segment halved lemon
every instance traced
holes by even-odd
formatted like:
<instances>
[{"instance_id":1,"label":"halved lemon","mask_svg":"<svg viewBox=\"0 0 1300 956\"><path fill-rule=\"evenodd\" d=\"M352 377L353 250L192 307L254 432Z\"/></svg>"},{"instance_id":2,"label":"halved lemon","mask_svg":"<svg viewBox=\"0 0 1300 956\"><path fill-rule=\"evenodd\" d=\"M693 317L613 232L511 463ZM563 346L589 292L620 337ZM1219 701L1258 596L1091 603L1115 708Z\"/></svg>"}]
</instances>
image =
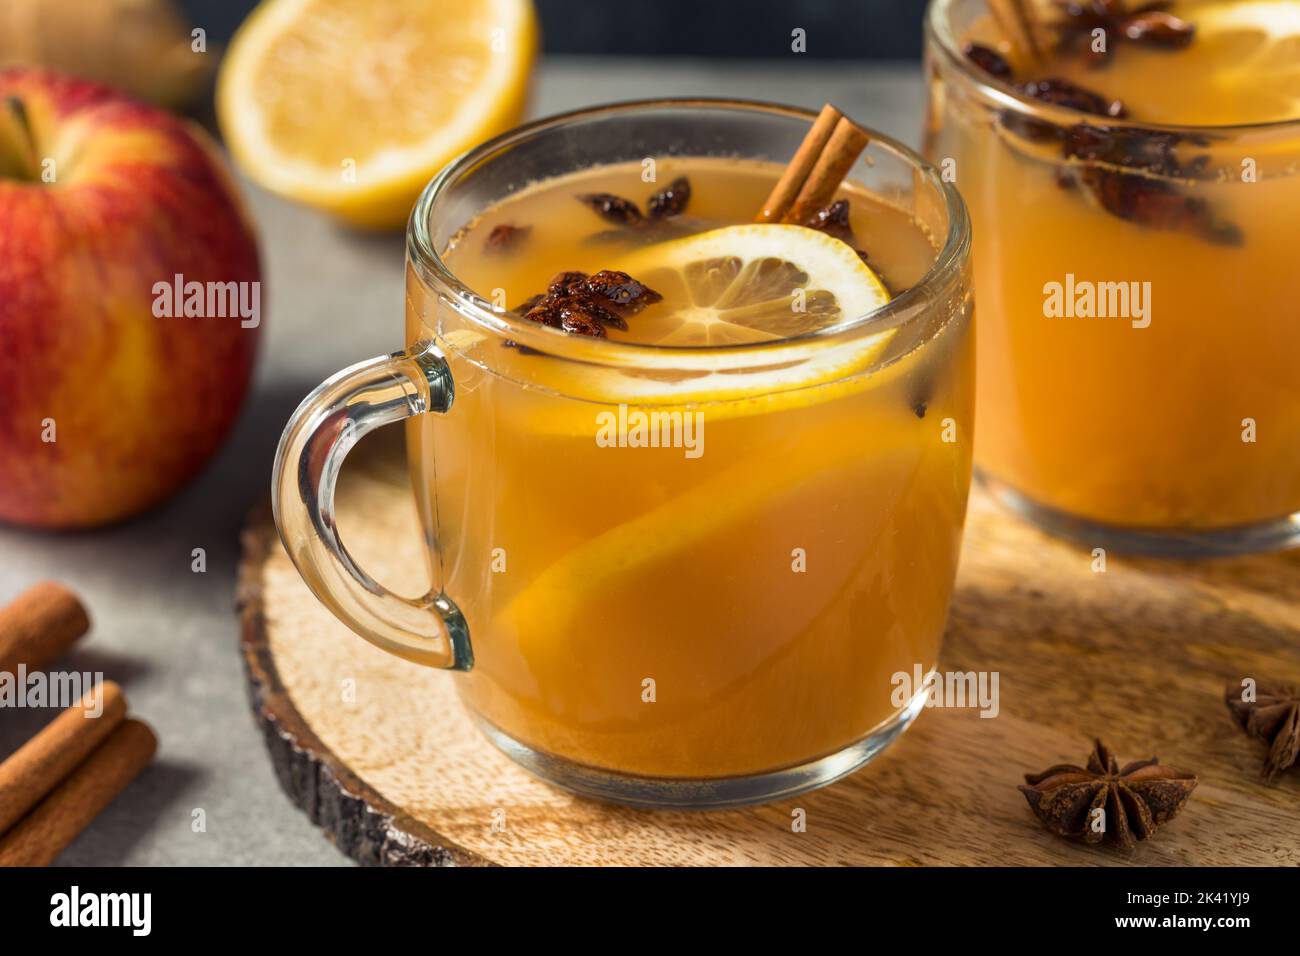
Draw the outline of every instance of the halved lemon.
<instances>
[{"instance_id":1,"label":"halved lemon","mask_svg":"<svg viewBox=\"0 0 1300 956\"><path fill-rule=\"evenodd\" d=\"M725 227L646 247L630 255L617 266L664 295L664 299L636 320L635 340L664 346L728 346L789 338L860 317L889 302L889 294L881 280L848 244L813 229L795 225L756 224ZM888 333L876 340L877 348L884 348Z\"/></svg>"},{"instance_id":2,"label":"halved lemon","mask_svg":"<svg viewBox=\"0 0 1300 956\"><path fill-rule=\"evenodd\" d=\"M384 228L402 226L420 189L442 166L469 147L520 122L537 45L537 31L531 0L265 0L237 32L223 62L217 87L217 111L223 133L237 162L259 185L362 226Z\"/></svg>"}]
</instances>

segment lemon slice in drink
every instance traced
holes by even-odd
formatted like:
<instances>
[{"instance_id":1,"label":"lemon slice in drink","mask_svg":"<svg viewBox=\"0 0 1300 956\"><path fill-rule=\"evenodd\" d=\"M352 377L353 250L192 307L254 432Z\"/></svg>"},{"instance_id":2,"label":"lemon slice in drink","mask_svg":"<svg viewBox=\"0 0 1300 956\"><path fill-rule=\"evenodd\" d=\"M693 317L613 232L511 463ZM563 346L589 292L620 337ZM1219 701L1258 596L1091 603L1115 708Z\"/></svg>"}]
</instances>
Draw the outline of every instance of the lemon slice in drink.
<instances>
[{"instance_id":1,"label":"lemon slice in drink","mask_svg":"<svg viewBox=\"0 0 1300 956\"><path fill-rule=\"evenodd\" d=\"M237 162L249 176L265 188L365 227L402 226L419 191L431 176L462 151L520 122L537 45L537 32L531 0L264 0L236 33L219 72L216 105L221 128Z\"/></svg>"},{"instance_id":2,"label":"lemon slice in drink","mask_svg":"<svg viewBox=\"0 0 1300 956\"><path fill-rule=\"evenodd\" d=\"M1241 108L1249 111L1242 122L1261 122L1293 118L1300 114L1300 5L1269 0L1243 0L1232 3L1217 3L1195 11L1191 16L1203 43L1214 43L1216 63L1210 74L1214 81L1239 97Z\"/></svg>"},{"instance_id":3,"label":"lemon slice in drink","mask_svg":"<svg viewBox=\"0 0 1300 956\"><path fill-rule=\"evenodd\" d=\"M789 338L858 318L889 302L889 294L881 280L847 243L804 226L760 224L726 227L651 246L629 256L619 267L664 295L664 300L637 320L633 336L637 341L664 346L733 346ZM888 336L883 334L876 346L882 348Z\"/></svg>"},{"instance_id":4,"label":"lemon slice in drink","mask_svg":"<svg viewBox=\"0 0 1300 956\"><path fill-rule=\"evenodd\" d=\"M584 606L599 589L654 563L685 555L709 540L768 511L779 514L782 499L821 477L852 468L871 468L871 476L884 487L905 488L907 476L915 471L920 448L915 431L906 428L907 415L898 415L897 420L874 431L874 448L844 440L842 421L832 419L809 426L796 454L770 454L770 449L759 449L663 503L591 538L564 554L528 582L504 609L504 620L521 631L534 630L541 621L556 634L581 625Z\"/></svg>"}]
</instances>

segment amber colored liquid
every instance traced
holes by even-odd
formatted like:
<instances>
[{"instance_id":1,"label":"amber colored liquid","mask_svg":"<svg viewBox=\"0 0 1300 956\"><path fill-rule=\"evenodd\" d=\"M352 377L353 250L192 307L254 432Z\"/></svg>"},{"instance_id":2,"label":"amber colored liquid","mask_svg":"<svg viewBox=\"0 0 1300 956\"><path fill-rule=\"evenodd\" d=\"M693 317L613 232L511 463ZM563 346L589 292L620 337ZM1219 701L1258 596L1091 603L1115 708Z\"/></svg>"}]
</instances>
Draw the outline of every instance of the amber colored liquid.
<instances>
[{"instance_id":1,"label":"amber colored liquid","mask_svg":"<svg viewBox=\"0 0 1300 956\"><path fill-rule=\"evenodd\" d=\"M487 721L529 747L590 766L659 777L719 777L776 769L830 754L860 739L897 712L892 675L936 663L955 569L969 477L973 347L965 313L936 316L926 332L871 374L785 391L774 376L770 390L676 411L704 413L704 451L692 459L679 447L601 447L594 438L598 413L615 409L621 384L611 373L608 400L577 399L521 381L552 357L505 348L498 338L460 337L465 321L429 301L418 282L410 281L406 332L412 342L435 340L446 352L457 388L450 413L413 419L407 437L418 496L433 534L434 577L467 615L476 665L460 686L468 704ZM541 183L490 209L455 241L445 257L457 274L485 296L500 288L511 305L540 290L561 269L599 269L610 254L591 237L608 227L574 201L574 193L608 190L642 202L654 187L641 182L639 166L618 166ZM777 166L680 158L660 163L659 180L686 172L693 183L690 218L697 229L748 221L779 173ZM936 254L930 237L902 211L855 195L855 227L883 272L900 286L917 282ZM533 227L527 243L510 258L485 255L482 240L501 221ZM942 441L943 419L954 423L956 441Z\"/></svg>"},{"instance_id":2,"label":"amber colored liquid","mask_svg":"<svg viewBox=\"0 0 1300 956\"><path fill-rule=\"evenodd\" d=\"M995 112L968 98L957 85L934 78L927 152L932 161L955 158L959 187L972 212L977 295L982 316L978 345L980 376L977 464L983 471L1053 509L1116 526L1198 530L1255 524L1300 510L1300 390L1295 386L1300 348L1300 272L1295 265L1294 241L1300 210L1300 134L1295 127L1249 134L1228 131L1207 146L1183 142L1180 156L1210 155L1206 174L1172 184L1242 230L1240 245L1214 243L1181 231L1152 228L1106 211L1081 188L1063 189L1057 178L1088 166L1077 160L1067 163L1053 143L1033 143L1005 129ZM1201 30L1189 48L1171 53L1118 43L1099 69L1072 58L1053 61L1033 75L1063 77L1125 103L1134 123L1242 123L1300 117L1300 36L1267 47L1257 30ZM1092 282L1150 282L1150 325L1136 329L1128 318L1046 317L1044 285L1064 282L1067 274ZM1172 11L1208 25L1220 4L1179 4ZM1300 19L1300 4L1278 2L1272 6L1286 23ZM996 44L996 30L981 21L970 38ZM1255 163L1256 181L1243 182L1242 161Z\"/></svg>"}]
</instances>

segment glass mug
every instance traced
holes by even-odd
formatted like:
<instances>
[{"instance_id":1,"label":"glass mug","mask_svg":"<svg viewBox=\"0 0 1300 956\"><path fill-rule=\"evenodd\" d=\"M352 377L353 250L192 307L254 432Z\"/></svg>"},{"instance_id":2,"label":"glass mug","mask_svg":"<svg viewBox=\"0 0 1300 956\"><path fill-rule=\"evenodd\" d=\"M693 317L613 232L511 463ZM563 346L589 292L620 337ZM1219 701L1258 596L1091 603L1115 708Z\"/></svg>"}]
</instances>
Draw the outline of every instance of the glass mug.
<instances>
[{"instance_id":1,"label":"glass mug","mask_svg":"<svg viewBox=\"0 0 1300 956\"><path fill-rule=\"evenodd\" d=\"M916 282L876 311L810 334L740 346L667 347L571 335L520 318L462 277L496 261L463 253L477 221L528 184L627 165L632 180L647 158L701 173L691 203L738 222L752 217L758 198L729 213L730 190L769 189L813 119L804 111L772 105L710 100L663 100L594 108L532 123L482 145L442 171L422 193L408 225L406 350L343 370L308 396L289 422L278 449L273 484L276 520L289 555L321 602L362 637L408 661L457 671L461 697L488 738L541 778L585 795L639 806L717 807L775 799L829 783L868 761L915 719L925 695L912 681L936 665L953 583L970 478L974 356L967 219L959 196L917 154L877 135L847 179L931 236ZM394 595L359 568L342 545L334 519L335 480L348 449L374 427L406 421L410 473L429 558L431 591L415 599ZM617 414L700 415L701 453L603 443L597 435ZM735 163L736 176L708 176L712 165ZM505 257L502 278L525 263ZM888 331L883 352L865 348Z\"/></svg>"},{"instance_id":2,"label":"glass mug","mask_svg":"<svg viewBox=\"0 0 1300 956\"><path fill-rule=\"evenodd\" d=\"M933 163L955 162L957 184L972 213L976 286L983 316L977 343L979 369L977 471L998 496L1039 524L1079 541L1136 553L1188 557L1253 551L1300 544L1300 391L1294 385L1300 352L1300 270L1295 269L1293 243L1300 208L1300 121L1214 127L1158 126L1100 117L1030 99L979 70L962 53L963 39L988 9L984 0L933 0L926 18L926 67L930 97L924 152ZM1138 280L1149 292L1144 316L1093 318L1047 313L1047 289L1069 291L1075 279L1110 294ZM1188 209L1214 210L1219 231L1148 227L1120 204L1140 191L1185 197ZM1159 161L1170 142L1185 165L1177 174L1132 165L1144 153ZM1092 144L1100 158L1065 157L1061 144L1069 134ZM1245 156L1258 167L1253 182L1241 176ZM1123 153L1123 166L1106 161L1113 152Z\"/></svg>"}]
</instances>

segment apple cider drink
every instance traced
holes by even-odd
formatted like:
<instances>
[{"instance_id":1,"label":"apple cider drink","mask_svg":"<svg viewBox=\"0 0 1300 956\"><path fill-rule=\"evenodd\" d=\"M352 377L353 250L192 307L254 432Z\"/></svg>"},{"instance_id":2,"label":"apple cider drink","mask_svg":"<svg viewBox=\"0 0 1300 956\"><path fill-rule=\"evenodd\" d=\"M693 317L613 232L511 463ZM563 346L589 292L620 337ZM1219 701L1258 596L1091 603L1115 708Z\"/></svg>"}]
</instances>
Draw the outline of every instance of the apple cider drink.
<instances>
[{"instance_id":1,"label":"apple cider drink","mask_svg":"<svg viewBox=\"0 0 1300 956\"><path fill-rule=\"evenodd\" d=\"M973 216L977 289L981 305L978 467L1029 514L1089 541L1163 553L1215 553L1294 543L1300 509L1300 393L1294 383L1300 351L1300 280L1293 249L1300 204L1300 5L1296 0L1022 3L1031 42L1016 37L1013 5L970 0L938 0L929 16L930 106L927 152L933 163L949 162Z\"/></svg>"},{"instance_id":2,"label":"apple cider drink","mask_svg":"<svg viewBox=\"0 0 1300 956\"><path fill-rule=\"evenodd\" d=\"M955 571L970 470L973 377L968 296L959 278L938 295L919 288L935 270L947 226L921 197L905 202L849 184L805 225L753 223L782 168L768 161L680 156L600 165L529 184L488 208L453 236L441 256L447 269L496 311L496 335L411 276L407 307L407 341L432 344L445 355L456 388L446 416L416 415L406 427L417 498L435 537L431 551L436 591L454 596L473 636L475 663L461 690L494 739L600 771L680 780L764 774L836 753L899 721L921 688L901 689L896 675L935 667ZM858 321L891 302L910 316Z\"/></svg>"}]
</instances>

